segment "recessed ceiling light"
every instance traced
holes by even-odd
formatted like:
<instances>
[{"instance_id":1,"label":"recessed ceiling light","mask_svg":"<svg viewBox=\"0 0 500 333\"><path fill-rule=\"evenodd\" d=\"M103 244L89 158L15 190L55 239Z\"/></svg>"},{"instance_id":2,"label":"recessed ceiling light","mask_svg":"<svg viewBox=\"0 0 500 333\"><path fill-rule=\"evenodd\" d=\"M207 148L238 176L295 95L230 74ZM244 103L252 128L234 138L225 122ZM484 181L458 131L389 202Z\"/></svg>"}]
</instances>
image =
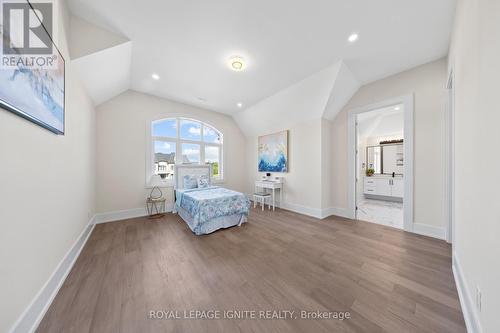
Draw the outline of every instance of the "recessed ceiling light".
<instances>
[{"instance_id":1,"label":"recessed ceiling light","mask_svg":"<svg viewBox=\"0 0 500 333\"><path fill-rule=\"evenodd\" d=\"M351 43L353 43L357 41L359 37L360 36L356 33L352 33L348 38L348 41Z\"/></svg>"},{"instance_id":2,"label":"recessed ceiling light","mask_svg":"<svg viewBox=\"0 0 500 333\"><path fill-rule=\"evenodd\" d=\"M396 106L394 109L395 111L399 111L401 109L400 106Z\"/></svg>"},{"instance_id":3,"label":"recessed ceiling light","mask_svg":"<svg viewBox=\"0 0 500 333\"><path fill-rule=\"evenodd\" d=\"M240 108L244 105L242 103L237 103L238 108Z\"/></svg>"},{"instance_id":4,"label":"recessed ceiling light","mask_svg":"<svg viewBox=\"0 0 500 333\"><path fill-rule=\"evenodd\" d=\"M246 62L245 61L242 57L238 56L234 56L229 59L229 63L228 64L230 68L231 69L235 71L242 71L244 70L246 66Z\"/></svg>"},{"instance_id":5,"label":"recessed ceiling light","mask_svg":"<svg viewBox=\"0 0 500 333\"><path fill-rule=\"evenodd\" d=\"M154 73L150 76L155 80L159 80L160 78L160 76L158 74Z\"/></svg>"}]
</instances>

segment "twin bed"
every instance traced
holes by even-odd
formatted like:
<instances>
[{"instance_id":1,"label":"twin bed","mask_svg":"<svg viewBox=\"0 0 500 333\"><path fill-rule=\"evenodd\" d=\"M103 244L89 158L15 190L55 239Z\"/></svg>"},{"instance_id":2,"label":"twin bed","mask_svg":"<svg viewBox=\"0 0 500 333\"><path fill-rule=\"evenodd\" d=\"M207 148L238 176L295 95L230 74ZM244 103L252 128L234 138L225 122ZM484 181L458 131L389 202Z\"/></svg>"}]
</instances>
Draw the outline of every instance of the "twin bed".
<instances>
[{"instance_id":1,"label":"twin bed","mask_svg":"<svg viewBox=\"0 0 500 333\"><path fill-rule=\"evenodd\" d=\"M212 185L212 170L210 165L180 165L175 167L175 196L174 213L178 213L180 217L184 220L192 231L197 235L209 234L219 229L240 225L246 222L249 214L250 202L246 195L221 187Z\"/></svg>"}]
</instances>

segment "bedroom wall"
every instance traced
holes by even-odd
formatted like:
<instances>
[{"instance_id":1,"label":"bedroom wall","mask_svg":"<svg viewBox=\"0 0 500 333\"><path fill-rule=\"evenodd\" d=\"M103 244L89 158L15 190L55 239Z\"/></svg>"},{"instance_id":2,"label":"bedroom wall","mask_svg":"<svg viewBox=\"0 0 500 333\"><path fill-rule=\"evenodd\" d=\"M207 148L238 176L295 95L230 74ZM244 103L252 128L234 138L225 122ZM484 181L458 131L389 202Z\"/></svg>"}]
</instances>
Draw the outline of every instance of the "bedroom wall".
<instances>
[{"instance_id":1,"label":"bedroom wall","mask_svg":"<svg viewBox=\"0 0 500 333\"><path fill-rule=\"evenodd\" d=\"M500 133L498 126L500 119L498 84L500 69L500 2L496 0L461 0L458 5L449 59L449 69L453 68L455 87L455 198L454 267L458 285L462 292L463 311L470 332L500 332L500 318L497 313L500 308L500 267L499 263L500 249L498 238L500 234L500 193L495 185L489 186L487 176L500 165L499 147L500 143ZM481 289L482 299L481 310L475 305L476 288ZM492 175L494 184L498 184L496 177Z\"/></svg>"},{"instance_id":2,"label":"bedroom wall","mask_svg":"<svg viewBox=\"0 0 500 333\"><path fill-rule=\"evenodd\" d=\"M56 43L66 60L66 135L58 136L5 110L0 109L0 218L1 224L0 243L0 333L9 331L47 281L63 258L92 218L95 210L95 111L78 78L70 63L66 38L67 26L67 12L63 2L55 1L59 6L58 16L59 22Z\"/></svg>"},{"instance_id":3,"label":"bedroom wall","mask_svg":"<svg viewBox=\"0 0 500 333\"><path fill-rule=\"evenodd\" d=\"M337 211L341 212L347 210L347 118L348 110L396 97L414 93L414 178L414 223L422 225L430 232L444 236L445 225L444 220L444 126L444 106L443 101L446 82L446 59L435 61L361 87L355 95L331 123L331 129L333 136L331 147L333 180L331 184L331 206Z\"/></svg>"},{"instance_id":4,"label":"bedroom wall","mask_svg":"<svg viewBox=\"0 0 500 333\"><path fill-rule=\"evenodd\" d=\"M321 119L327 105L338 71L339 64L335 64L320 71L291 86L286 88L250 107L235 114L234 118L246 135L247 145L246 154L248 158L248 171L246 178L245 192L250 194L254 192L255 180L260 179L263 174L258 172L258 161L257 157L258 141L258 136L269 134L284 130L289 130L289 173L273 173L273 176L280 176L284 178L284 201L282 207L305 214L321 217L323 213L323 202L328 195L325 185L328 181L329 172L323 171L323 166L328 165L328 161L323 159L322 138L330 136L324 130L326 120Z\"/></svg>"},{"instance_id":5,"label":"bedroom wall","mask_svg":"<svg viewBox=\"0 0 500 333\"><path fill-rule=\"evenodd\" d=\"M286 173L272 173L272 176L279 176L284 177L283 207L287 209L311 215L318 216L321 212L321 129L322 119L315 119L301 122L297 124L286 126L281 126L278 124L269 132L264 132L259 135L272 133L284 130L289 130L288 152L289 160L289 171ZM247 147L246 152L248 159L249 170L245 192L250 194L254 192L255 181L266 173L258 172L258 135L247 137Z\"/></svg>"},{"instance_id":6,"label":"bedroom wall","mask_svg":"<svg viewBox=\"0 0 500 333\"><path fill-rule=\"evenodd\" d=\"M244 136L232 118L223 114L175 102L134 91L130 90L100 105L97 112L97 178L98 182L97 211L103 213L137 209L144 209L146 199L150 191L145 185L146 151L146 128L151 120L172 117L187 117L210 123L224 134L224 186L239 191L244 191L247 174L247 157L245 153L246 142ZM173 187L167 187L163 191L167 198L169 203L173 203Z\"/></svg>"}]
</instances>

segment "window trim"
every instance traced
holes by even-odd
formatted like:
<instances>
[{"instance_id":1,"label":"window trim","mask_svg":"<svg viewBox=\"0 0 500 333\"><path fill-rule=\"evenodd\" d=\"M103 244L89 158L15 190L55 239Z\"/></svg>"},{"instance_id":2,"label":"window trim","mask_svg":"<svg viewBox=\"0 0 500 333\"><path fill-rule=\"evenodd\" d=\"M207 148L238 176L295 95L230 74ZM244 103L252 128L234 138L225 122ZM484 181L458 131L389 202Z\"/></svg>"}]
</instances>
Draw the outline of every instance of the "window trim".
<instances>
[{"instance_id":1,"label":"window trim","mask_svg":"<svg viewBox=\"0 0 500 333\"><path fill-rule=\"evenodd\" d=\"M182 155L182 143L197 144L200 146L200 166L205 164L205 147L210 146L219 147L219 175L212 177L214 183L222 183L224 180L224 133L211 124L201 120L180 116L171 116L162 118L149 120L146 124L146 141L147 145L146 150L146 188L150 188L156 186L173 187L175 184L174 179L168 179L156 181L153 181L154 169L154 142L157 141L175 143L176 147L176 154L175 165L183 165L183 163L179 163L178 156ZM180 126L181 120L187 120L201 124L200 135L200 141L185 139L181 139ZM176 137L158 136L153 136L153 126L155 122L164 121L174 119L176 120ZM207 142L204 141L204 126L214 129L221 136L221 143ZM195 165L198 163L191 163L186 165Z\"/></svg>"}]
</instances>

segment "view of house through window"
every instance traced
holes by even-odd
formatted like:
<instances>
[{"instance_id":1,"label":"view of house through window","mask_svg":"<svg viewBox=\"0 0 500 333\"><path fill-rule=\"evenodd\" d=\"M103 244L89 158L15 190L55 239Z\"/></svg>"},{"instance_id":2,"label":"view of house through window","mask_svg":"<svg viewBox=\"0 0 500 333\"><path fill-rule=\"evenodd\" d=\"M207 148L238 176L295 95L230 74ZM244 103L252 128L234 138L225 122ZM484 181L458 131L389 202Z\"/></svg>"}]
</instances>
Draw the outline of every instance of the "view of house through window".
<instances>
[{"instance_id":1,"label":"view of house through window","mask_svg":"<svg viewBox=\"0 0 500 333\"><path fill-rule=\"evenodd\" d=\"M214 178L222 178L222 134L217 130L209 125L196 120L180 118L169 118L152 122L152 135L154 167L153 174L158 175L163 179L172 180L174 177L175 164L211 164Z\"/></svg>"}]
</instances>

